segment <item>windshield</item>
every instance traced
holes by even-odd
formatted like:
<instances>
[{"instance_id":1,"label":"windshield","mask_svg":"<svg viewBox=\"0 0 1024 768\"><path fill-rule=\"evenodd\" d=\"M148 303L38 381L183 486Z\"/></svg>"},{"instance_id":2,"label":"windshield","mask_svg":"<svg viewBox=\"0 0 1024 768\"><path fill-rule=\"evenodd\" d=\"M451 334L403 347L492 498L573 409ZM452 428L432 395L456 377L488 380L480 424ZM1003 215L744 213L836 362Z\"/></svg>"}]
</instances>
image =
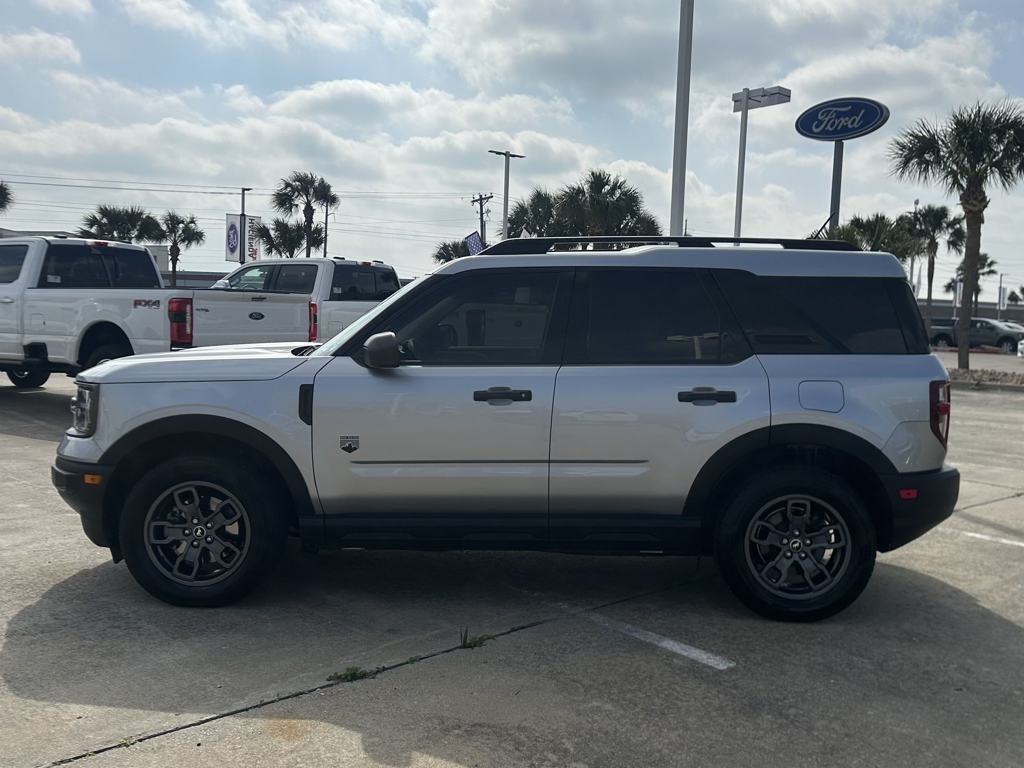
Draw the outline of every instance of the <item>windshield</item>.
<instances>
[{"instance_id":1,"label":"windshield","mask_svg":"<svg viewBox=\"0 0 1024 768\"><path fill-rule=\"evenodd\" d=\"M311 356L332 356L354 336L361 332L365 327L371 323L384 311L407 294L418 289L431 281L432 276L427 276L415 280L401 288L339 333L319 347Z\"/></svg>"}]
</instances>

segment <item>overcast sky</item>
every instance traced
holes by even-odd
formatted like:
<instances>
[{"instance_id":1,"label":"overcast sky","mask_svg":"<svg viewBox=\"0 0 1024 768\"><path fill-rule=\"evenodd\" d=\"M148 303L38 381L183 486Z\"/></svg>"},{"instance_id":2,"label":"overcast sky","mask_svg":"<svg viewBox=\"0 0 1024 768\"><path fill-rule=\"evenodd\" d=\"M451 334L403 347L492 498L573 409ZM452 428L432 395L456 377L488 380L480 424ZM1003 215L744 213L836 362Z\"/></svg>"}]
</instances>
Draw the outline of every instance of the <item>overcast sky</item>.
<instances>
[{"instance_id":1,"label":"overcast sky","mask_svg":"<svg viewBox=\"0 0 1024 768\"><path fill-rule=\"evenodd\" d=\"M238 196L45 185L103 185L106 181L255 187L246 210L270 217L267 189L294 168L322 173L342 195L342 206L329 231L331 255L389 260L404 277L425 272L435 243L464 236L477 228L472 194L494 193L488 227L493 235L501 224L502 161L486 151L507 148L527 156L514 162L510 197L517 200L537 185L556 188L595 166L610 169L637 185L667 231L679 4L672 0L0 0L0 176L12 186L17 201L0 223L11 228L73 228L95 203L136 204L197 214L207 234L207 244L186 254L182 268L225 270L223 213L237 211ZM798 137L792 124L802 109L827 98L858 94L889 105L893 117L881 131L847 143L842 215L904 212L915 201L956 204L939 190L897 182L887 174L886 146L899 129L919 118L938 119L959 103L1018 97L1024 88L1024 6L1010 0L696 0L686 217L693 234L731 234L739 119L731 110L730 93L741 88L780 84L792 89L792 104L751 112L744 217L745 236L804 236L827 219L832 146ZM1007 195L994 193L981 241L1015 287L1024 281L1024 255L1019 246L1024 187ZM942 251L938 279L948 278L957 260ZM983 295L995 297L991 279Z\"/></svg>"}]
</instances>

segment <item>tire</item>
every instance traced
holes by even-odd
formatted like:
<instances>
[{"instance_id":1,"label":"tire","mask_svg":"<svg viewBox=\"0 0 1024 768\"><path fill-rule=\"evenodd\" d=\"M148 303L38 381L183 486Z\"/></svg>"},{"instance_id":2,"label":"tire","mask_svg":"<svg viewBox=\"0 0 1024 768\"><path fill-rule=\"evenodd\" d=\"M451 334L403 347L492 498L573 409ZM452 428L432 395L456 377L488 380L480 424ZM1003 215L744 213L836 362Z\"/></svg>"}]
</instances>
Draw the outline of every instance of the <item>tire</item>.
<instances>
[{"instance_id":1,"label":"tire","mask_svg":"<svg viewBox=\"0 0 1024 768\"><path fill-rule=\"evenodd\" d=\"M50 377L50 371L45 368L25 368L7 371L7 376L11 382L15 387L25 389L42 387Z\"/></svg>"},{"instance_id":2,"label":"tire","mask_svg":"<svg viewBox=\"0 0 1024 768\"><path fill-rule=\"evenodd\" d=\"M272 569L280 558L288 535L284 506L287 502L278 488L257 470L238 462L213 456L192 456L170 459L150 470L135 484L125 500L119 523L119 542L129 570L141 586L158 599L178 606L211 607L233 602L252 590Z\"/></svg>"},{"instance_id":3,"label":"tire","mask_svg":"<svg viewBox=\"0 0 1024 768\"><path fill-rule=\"evenodd\" d=\"M86 357L82 366L82 371L94 367L104 361L110 359L115 359L132 355L133 351L130 346L122 343L103 344L92 351Z\"/></svg>"},{"instance_id":4,"label":"tire","mask_svg":"<svg viewBox=\"0 0 1024 768\"><path fill-rule=\"evenodd\" d=\"M762 615L775 620L808 622L827 618L847 608L865 588L873 570L877 546L874 526L862 500L844 480L814 466L773 469L754 476L732 497L715 532L715 556L726 582L743 603Z\"/></svg>"},{"instance_id":5,"label":"tire","mask_svg":"<svg viewBox=\"0 0 1024 768\"><path fill-rule=\"evenodd\" d=\"M939 334L933 340L932 345L937 348L944 349L952 346L952 338L947 335Z\"/></svg>"},{"instance_id":6,"label":"tire","mask_svg":"<svg viewBox=\"0 0 1024 768\"><path fill-rule=\"evenodd\" d=\"M1004 354L1016 354L1017 350L1017 341L1011 338L1003 338L998 342L998 346Z\"/></svg>"}]
</instances>

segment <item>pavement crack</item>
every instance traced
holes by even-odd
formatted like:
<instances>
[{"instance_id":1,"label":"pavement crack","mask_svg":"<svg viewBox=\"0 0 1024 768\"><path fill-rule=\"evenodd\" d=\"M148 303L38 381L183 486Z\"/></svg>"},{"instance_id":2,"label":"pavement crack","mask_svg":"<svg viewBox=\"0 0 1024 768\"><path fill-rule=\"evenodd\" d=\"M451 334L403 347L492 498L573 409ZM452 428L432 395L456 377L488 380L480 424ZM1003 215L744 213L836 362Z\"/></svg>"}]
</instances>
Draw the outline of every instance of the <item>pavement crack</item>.
<instances>
[{"instance_id":1,"label":"pavement crack","mask_svg":"<svg viewBox=\"0 0 1024 768\"><path fill-rule=\"evenodd\" d=\"M1024 491L1019 491L1012 494L994 499L978 502L961 507L956 507L955 512L965 512L965 511L1005 501L1024 497Z\"/></svg>"}]
</instances>

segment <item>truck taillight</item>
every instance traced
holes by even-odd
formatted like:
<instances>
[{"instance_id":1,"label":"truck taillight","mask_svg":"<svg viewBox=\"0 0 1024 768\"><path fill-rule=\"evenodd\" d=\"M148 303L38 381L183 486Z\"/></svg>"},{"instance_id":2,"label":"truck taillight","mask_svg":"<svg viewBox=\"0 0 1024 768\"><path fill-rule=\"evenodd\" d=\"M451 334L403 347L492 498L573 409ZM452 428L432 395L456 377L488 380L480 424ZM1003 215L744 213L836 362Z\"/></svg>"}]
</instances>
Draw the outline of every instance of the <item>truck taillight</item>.
<instances>
[{"instance_id":1,"label":"truck taillight","mask_svg":"<svg viewBox=\"0 0 1024 768\"><path fill-rule=\"evenodd\" d=\"M308 337L308 341L313 342L317 342L318 332L318 308L316 303L312 301L309 302Z\"/></svg>"},{"instance_id":2,"label":"truck taillight","mask_svg":"<svg viewBox=\"0 0 1024 768\"><path fill-rule=\"evenodd\" d=\"M168 316L170 324L170 341L172 347L190 347L193 342L193 304L191 298L171 298L168 302Z\"/></svg>"},{"instance_id":3,"label":"truck taillight","mask_svg":"<svg viewBox=\"0 0 1024 768\"><path fill-rule=\"evenodd\" d=\"M945 380L930 381L930 423L932 431L940 441L945 448L947 444L949 431L951 408L951 395L949 382Z\"/></svg>"}]
</instances>

